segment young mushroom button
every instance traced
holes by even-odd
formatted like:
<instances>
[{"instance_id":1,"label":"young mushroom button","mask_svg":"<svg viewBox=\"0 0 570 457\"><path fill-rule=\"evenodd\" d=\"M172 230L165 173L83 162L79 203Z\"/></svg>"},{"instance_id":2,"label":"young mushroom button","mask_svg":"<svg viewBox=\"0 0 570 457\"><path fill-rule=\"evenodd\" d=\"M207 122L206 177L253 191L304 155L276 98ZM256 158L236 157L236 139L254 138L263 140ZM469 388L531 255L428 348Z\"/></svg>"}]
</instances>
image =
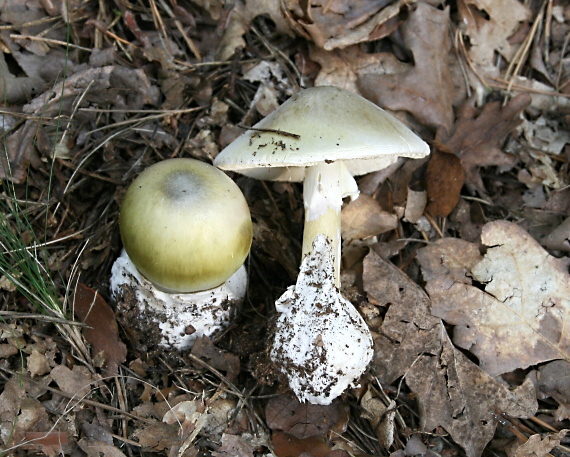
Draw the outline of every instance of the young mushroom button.
<instances>
[{"instance_id":1,"label":"young mushroom button","mask_svg":"<svg viewBox=\"0 0 570 457\"><path fill-rule=\"evenodd\" d=\"M311 251L314 239L319 234L325 234L332 243L335 284L339 286L340 254L340 212L343 198L349 196L353 199L357 197L359 192L353 176L361 175L385 168L396 161L399 157L421 158L429 154L429 146L398 120L371 102L358 95L336 87L323 86L303 90L295 95L224 149L214 160L214 165L222 169L236 172L255 178L265 180L304 182L303 190L305 213L305 223L303 239L303 258Z\"/></svg>"},{"instance_id":2,"label":"young mushroom button","mask_svg":"<svg viewBox=\"0 0 570 457\"><path fill-rule=\"evenodd\" d=\"M197 336L210 335L228 323L231 312L231 302L243 299L247 277L243 263L249 252L252 239L252 224L248 206L243 195L235 183L221 171L210 165L193 159L170 159L155 164L143 171L128 188L120 211L119 222L124 251L112 267L111 294L118 299L129 297L128 290L134 290L137 304L130 307L125 299L118 305L123 314L133 315L133 308L137 309L142 320L153 320L161 328L163 336L159 344L180 349L189 347Z\"/></svg>"}]
</instances>

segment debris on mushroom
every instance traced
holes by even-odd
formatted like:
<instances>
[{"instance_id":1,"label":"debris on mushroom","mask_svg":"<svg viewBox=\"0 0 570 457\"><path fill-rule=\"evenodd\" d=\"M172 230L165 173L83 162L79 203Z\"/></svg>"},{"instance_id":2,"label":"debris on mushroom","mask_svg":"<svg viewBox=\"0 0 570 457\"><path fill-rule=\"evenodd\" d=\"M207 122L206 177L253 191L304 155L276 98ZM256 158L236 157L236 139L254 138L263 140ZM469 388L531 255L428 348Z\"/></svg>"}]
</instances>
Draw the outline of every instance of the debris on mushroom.
<instances>
[{"instance_id":1,"label":"debris on mushroom","mask_svg":"<svg viewBox=\"0 0 570 457\"><path fill-rule=\"evenodd\" d=\"M243 263L248 254L252 239L252 224L247 202L236 184L224 173L208 164L192 159L170 159L153 165L142 172L129 187L122 204L119 219L121 237L125 251L117 260L112 268L111 293L116 300L119 316L126 328L137 330L143 345L150 346L154 344L181 349L188 349L198 336L210 336L228 325L235 305L243 300L246 290L247 276Z\"/></svg>"},{"instance_id":2,"label":"debris on mushroom","mask_svg":"<svg viewBox=\"0 0 570 457\"><path fill-rule=\"evenodd\" d=\"M276 309L280 313L276 325L276 331L270 355L277 367L288 379L289 386L301 401L307 401L313 404L329 404L350 386L355 384L366 369L373 355L371 334L364 320L351 303L345 299L334 284L334 269L331 242L322 234L316 237L310 254L304 258L296 285L289 287L276 303Z\"/></svg>"}]
</instances>

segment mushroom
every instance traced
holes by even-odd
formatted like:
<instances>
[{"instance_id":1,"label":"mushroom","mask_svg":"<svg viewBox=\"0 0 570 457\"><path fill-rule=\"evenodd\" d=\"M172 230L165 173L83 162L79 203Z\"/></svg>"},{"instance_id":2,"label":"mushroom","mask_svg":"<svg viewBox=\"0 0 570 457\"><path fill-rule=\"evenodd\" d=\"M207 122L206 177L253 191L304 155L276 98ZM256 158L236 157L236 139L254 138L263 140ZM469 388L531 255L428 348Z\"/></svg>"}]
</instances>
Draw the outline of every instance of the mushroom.
<instances>
[{"instance_id":1,"label":"mushroom","mask_svg":"<svg viewBox=\"0 0 570 457\"><path fill-rule=\"evenodd\" d=\"M328 405L364 372L372 356L372 337L363 319L339 291L341 251L340 211L344 197L357 198L359 190L353 177L385 168L397 161L399 157L420 158L429 154L429 146L402 123L368 100L340 88L324 86L304 90L293 96L277 109L238 138L216 157L213 165L258 179L284 181L304 182L303 193L305 213L301 269L296 285L289 288L276 303L279 315L271 355L272 360L287 377L291 388L300 399ZM335 314L344 327L343 334L354 335L357 343L351 345L345 339L334 348L334 340L340 334L333 325ZM322 271L317 272L312 268L318 266ZM317 353L320 358L312 359Z\"/></svg>"},{"instance_id":2,"label":"mushroom","mask_svg":"<svg viewBox=\"0 0 570 457\"><path fill-rule=\"evenodd\" d=\"M247 203L239 188L226 174L208 164L192 159L171 159L154 164L142 172L130 185L121 206L119 222L124 251L112 266L111 293L128 328L133 327L141 331L146 343L187 350L198 336L209 336L227 326L236 303L241 301L245 295L247 276L243 263L248 254L252 239L252 223ZM156 331L157 324L161 330L160 336Z\"/></svg>"},{"instance_id":3,"label":"mushroom","mask_svg":"<svg viewBox=\"0 0 570 457\"><path fill-rule=\"evenodd\" d=\"M214 165L224 170L233 171L258 179L266 180L304 182L303 190L305 214L302 254L304 258L310 251L315 237L319 234L325 234L332 242L335 285L340 286L340 212L343 198L350 196L353 200L358 196L359 190L353 177L382 169L397 161L399 157L422 158L429 154L429 146L398 120L371 102L356 94L331 86L322 86L303 90L293 96L265 118L226 147L214 160Z\"/></svg>"}]
</instances>

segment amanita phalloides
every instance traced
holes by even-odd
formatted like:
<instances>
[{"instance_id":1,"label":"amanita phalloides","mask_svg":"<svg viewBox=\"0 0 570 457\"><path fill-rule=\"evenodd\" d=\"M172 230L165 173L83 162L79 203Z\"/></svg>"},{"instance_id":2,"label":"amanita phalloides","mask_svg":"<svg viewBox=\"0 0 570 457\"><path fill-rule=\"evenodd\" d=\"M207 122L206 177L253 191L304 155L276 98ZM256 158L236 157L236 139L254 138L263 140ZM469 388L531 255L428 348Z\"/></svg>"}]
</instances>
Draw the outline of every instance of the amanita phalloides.
<instances>
[{"instance_id":1,"label":"amanita phalloides","mask_svg":"<svg viewBox=\"0 0 570 457\"><path fill-rule=\"evenodd\" d=\"M341 250L340 211L344 197L357 198L359 191L354 177L385 168L402 157L419 158L429 155L429 147L401 122L374 104L360 96L336 87L325 86L302 90L238 138L216 157L213 165L259 179L304 182L303 192L305 213L305 223L303 239L303 259L297 284L289 288L276 304L280 314L271 352L272 360L287 377L290 386L300 400L327 404L357 381L372 358L372 338L368 328L358 313L339 291ZM347 326L342 333L331 329L333 314Z\"/></svg>"},{"instance_id":2,"label":"amanita phalloides","mask_svg":"<svg viewBox=\"0 0 570 457\"><path fill-rule=\"evenodd\" d=\"M112 267L111 292L117 302L119 312L127 327L133 327L141 333L145 345L157 344L178 349L188 349L197 337L211 335L227 326L236 303L242 301L246 292L247 274L243 264L248 254L252 240L252 223L247 203L239 188L226 174L208 164L196 160L179 158L162 161L147 168L129 186L120 210L119 223L124 250Z\"/></svg>"}]
</instances>

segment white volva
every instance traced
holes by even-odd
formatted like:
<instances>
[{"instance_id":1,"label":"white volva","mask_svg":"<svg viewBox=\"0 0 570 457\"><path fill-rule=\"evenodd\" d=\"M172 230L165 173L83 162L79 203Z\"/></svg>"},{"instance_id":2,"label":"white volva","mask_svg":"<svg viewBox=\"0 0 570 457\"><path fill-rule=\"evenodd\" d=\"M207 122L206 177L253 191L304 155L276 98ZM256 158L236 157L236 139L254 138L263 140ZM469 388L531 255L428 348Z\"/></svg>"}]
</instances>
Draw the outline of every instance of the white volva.
<instances>
[{"instance_id":1,"label":"white volva","mask_svg":"<svg viewBox=\"0 0 570 457\"><path fill-rule=\"evenodd\" d=\"M303 260L296 285L289 288L276 303L276 308L279 313L276 332L270 355L277 367L287 376L290 387L301 401L307 401L313 404L329 404L348 387L354 384L366 369L372 358L372 339L368 327L358 312L350 302L343 297L334 284L334 270L331 244L325 235L318 235L314 240L312 252Z\"/></svg>"},{"instance_id":2,"label":"white volva","mask_svg":"<svg viewBox=\"0 0 570 457\"><path fill-rule=\"evenodd\" d=\"M235 304L242 301L246 293L247 281L247 275L244 265L240 268L222 285L213 289L191 293L167 293L160 290L140 274L124 250L113 265L110 281L110 292L121 310L122 300L126 290L134 291L140 312L141 319L152 320L160 330L161 336L160 346L182 350L190 349L197 338L203 336L211 336L227 327L235 310ZM192 334L187 331L189 324L193 329Z\"/></svg>"}]
</instances>

